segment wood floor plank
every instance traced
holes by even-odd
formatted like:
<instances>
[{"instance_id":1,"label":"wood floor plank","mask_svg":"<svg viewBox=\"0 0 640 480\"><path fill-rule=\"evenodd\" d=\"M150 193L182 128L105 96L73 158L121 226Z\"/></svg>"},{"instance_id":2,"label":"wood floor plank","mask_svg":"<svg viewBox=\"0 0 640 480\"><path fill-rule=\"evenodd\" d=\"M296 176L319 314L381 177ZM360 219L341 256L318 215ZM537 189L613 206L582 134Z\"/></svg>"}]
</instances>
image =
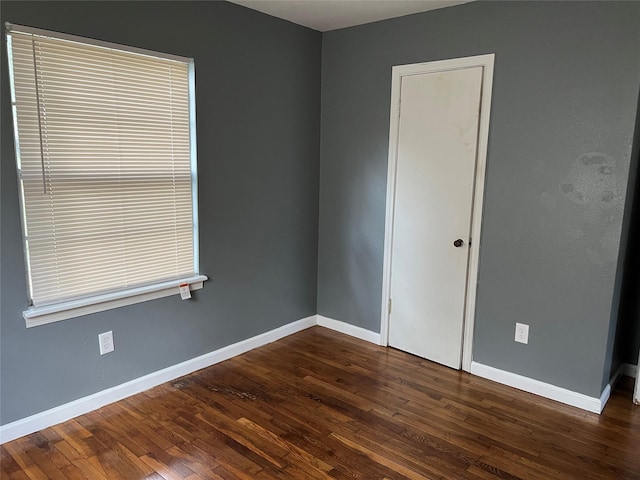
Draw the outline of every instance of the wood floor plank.
<instances>
[{"instance_id":1,"label":"wood floor plank","mask_svg":"<svg viewBox=\"0 0 640 480\"><path fill-rule=\"evenodd\" d=\"M71 464L77 467L80 472L88 479L105 480L104 472L99 469L96 469L92 463L86 458L85 458L65 440L62 440L55 443L54 448L67 458Z\"/></svg>"},{"instance_id":2,"label":"wood floor plank","mask_svg":"<svg viewBox=\"0 0 640 480\"><path fill-rule=\"evenodd\" d=\"M9 480L59 479L78 480L148 479L153 480L260 480L393 479L620 480L640 479L640 407L631 404L632 381L625 377L613 392L604 413L599 416L438 365L394 349L381 347L319 327L314 327L229 360L104 407L64 423L0 446L0 476Z\"/></svg>"},{"instance_id":3,"label":"wood floor plank","mask_svg":"<svg viewBox=\"0 0 640 480\"><path fill-rule=\"evenodd\" d=\"M3 473L3 477L7 478L12 474L20 471L21 467L6 449L4 446L0 445L0 469Z\"/></svg>"},{"instance_id":4,"label":"wood floor plank","mask_svg":"<svg viewBox=\"0 0 640 480\"><path fill-rule=\"evenodd\" d=\"M38 465L35 464L28 454L27 450L22 446L21 439L5 444L4 447L9 454L20 468L20 471L25 473L28 478L36 480L47 480L47 476Z\"/></svg>"}]
</instances>

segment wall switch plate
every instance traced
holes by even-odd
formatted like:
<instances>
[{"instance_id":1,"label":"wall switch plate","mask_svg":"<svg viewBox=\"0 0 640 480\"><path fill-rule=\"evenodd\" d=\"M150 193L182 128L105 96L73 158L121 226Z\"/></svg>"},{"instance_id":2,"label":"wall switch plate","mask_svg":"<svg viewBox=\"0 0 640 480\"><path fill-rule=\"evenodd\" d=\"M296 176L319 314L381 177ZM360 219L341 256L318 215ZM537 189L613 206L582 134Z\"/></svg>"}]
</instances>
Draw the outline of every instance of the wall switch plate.
<instances>
[{"instance_id":1,"label":"wall switch plate","mask_svg":"<svg viewBox=\"0 0 640 480\"><path fill-rule=\"evenodd\" d=\"M515 341L520 343L527 344L528 344L529 327L530 326L526 324L516 323L515 336Z\"/></svg>"},{"instance_id":2,"label":"wall switch plate","mask_svg":"<svg viewBox=\"0 0 640 480\"><path fill-rule=\"evenodd\" d=\"M98 334L99 340L100 356L114 351L113 332L111 331Z\"/></svg>"}]
</instances>

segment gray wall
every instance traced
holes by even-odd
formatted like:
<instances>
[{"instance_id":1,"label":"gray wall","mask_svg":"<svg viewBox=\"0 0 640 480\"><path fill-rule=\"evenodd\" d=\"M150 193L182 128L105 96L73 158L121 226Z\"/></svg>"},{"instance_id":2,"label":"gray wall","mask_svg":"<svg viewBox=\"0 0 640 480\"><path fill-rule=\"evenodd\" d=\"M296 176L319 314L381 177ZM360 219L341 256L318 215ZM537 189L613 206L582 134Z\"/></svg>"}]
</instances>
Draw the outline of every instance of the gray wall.
<instances>
[{"instance_id":1,"label":"gray wall","mask_svg":"<svg viewBox=\"0 0 640 480\"><path fill-rule=\"evenodd\" d=\"M474 356L477 361L591 395L599 395L611 356L610 334L614 326L616 268L640 74L640 3L475 3L323 34L223 2L4 2L1 6L1 20L106 40L196 58L201 244L201 271L213 278L188 303L172 297L26 330L21 314L26 302L5 47L2 41L1 80L1 196L0 425L138 377L318 312L375 331L379 329L391 70L392 65L495 52L496 59ZM102 357L98 356L97 333L113 329L117 351ZM513 343L515 320L531 324L529 346ZM602 151L601 164L585 165L582 154ZM321 40L322 44L322 112L320 108ZM612 174L600 175L598 168L610 166ZM318 244L318 194L320 198L320 236Z\"/></svg>"},{"instance_id":2,"label":"gray wall","mask_svg":"<svg viewBox=\"0 0 640 480\"><path fill-rule=\"evenodd\" d=\"M391 70L396 65L490 53L496 53L473 360L592 396L600 396L611 355L610 331L618 253L640 77L640 2L474 2L469 4L326 33L323 37L318 314L379 332ZM516 320L530 325L529 345L516 344L513 339Z\"/></svg>"},{"instance_id":3,"label":"gray wall","mask_svg":"<svg viewBox=\"0 0 640 480\"><path fill-rule=\"evenodd\" d=\"M221 2L1 2L2 20L196 58L201 271L211 278L193 300L183 302L176 296L26 330L21 314L27 303L20 225L5 42L2 38L2 96L1 205L2 213L0 423L4 424L135 378L316 313L317 245L321 34L235 5ZM114 330L115 353L99 357L97 334L109 330Z\"/></svg>"}]
</instances>

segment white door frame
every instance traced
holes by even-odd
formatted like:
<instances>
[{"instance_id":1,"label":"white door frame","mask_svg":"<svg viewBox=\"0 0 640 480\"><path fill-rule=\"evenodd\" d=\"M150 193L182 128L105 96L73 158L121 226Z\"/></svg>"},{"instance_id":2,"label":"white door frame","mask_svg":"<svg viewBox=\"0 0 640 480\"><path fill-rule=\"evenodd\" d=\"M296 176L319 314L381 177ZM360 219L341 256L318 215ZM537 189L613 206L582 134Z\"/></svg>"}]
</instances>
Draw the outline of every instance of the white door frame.
<instances>
[{"instance_id":1,"label":"white door frame","mask_svg":"<svg viewBox=\"0 0 640 480\"><path fill-rule=\"evenodd\" d=\"M640 352L639 354L638 361L636 369L636 378L634 392L633 397L633 401L636 405L640 405Z\"/></svg>"},{"instance_id":2,"label":"white door frame","mask_svg":"<svg viewBox=\"0 0 640 480\"><path fill-rule=\"evenodd\" d=\"M393 218L395 202L400 99L402 77L407 76L477 67L483 67L477 155L473 197L471 228L471 242L469 255L467 276L462 354L462 369L470 373L471 368L477 282L479 262L479 245L484 194L487 149L493 76L494 54L476 56L406 65L394 66L392 70L392 83L388 164L383 270L383 287L382 291L380 345L388 346L391 275L391 257L393 238Z\"/></svg>"}]
</instances>

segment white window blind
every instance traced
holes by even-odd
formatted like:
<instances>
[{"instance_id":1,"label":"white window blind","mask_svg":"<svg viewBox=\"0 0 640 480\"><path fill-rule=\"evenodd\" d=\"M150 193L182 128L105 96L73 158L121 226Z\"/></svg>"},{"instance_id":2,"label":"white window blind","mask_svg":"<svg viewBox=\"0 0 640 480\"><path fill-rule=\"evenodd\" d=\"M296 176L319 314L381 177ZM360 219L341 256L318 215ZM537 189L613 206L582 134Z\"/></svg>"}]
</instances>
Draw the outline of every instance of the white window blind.
<instances>
[{"instance_id":1,"label":"white window blind","mask_svg":"<svg viewBox=\"0 0 640 480\"><path fill-rule=\"evenodd\" d=\"M195 139L193 116L193 61L151 52L128 51L115 46L23 27L11 26L7 34L13 97L17 162L22 200L23 228L31 300L34 308L191 277L198 275Z\"/></svg>"}]
</instances>

